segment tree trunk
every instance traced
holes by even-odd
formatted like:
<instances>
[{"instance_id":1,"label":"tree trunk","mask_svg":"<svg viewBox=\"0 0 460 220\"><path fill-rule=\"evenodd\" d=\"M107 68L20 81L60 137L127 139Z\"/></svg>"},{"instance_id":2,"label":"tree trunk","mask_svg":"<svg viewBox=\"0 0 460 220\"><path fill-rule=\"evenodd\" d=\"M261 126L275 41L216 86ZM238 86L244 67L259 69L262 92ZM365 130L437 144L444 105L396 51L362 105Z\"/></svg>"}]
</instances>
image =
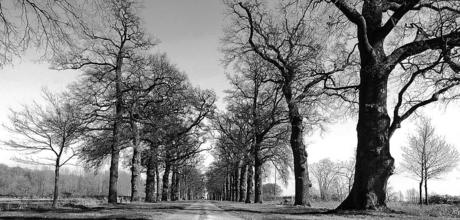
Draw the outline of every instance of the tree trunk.
<instances>
[{"instance_id":1,"label":"tree trunk","mask_svg":"<svg viewBox=\"0 0 460 220\"><path fill-rule=\"evenodd\" d=\"M371 63L365 55L361 54L362 58L360 76L361 80L359 94L359 116L357 128L358 140L355 177L353 186L351 192L337 209L367 209L382 210L386 209L386 188L388 179L394 171L394 160L390 153L389 142L389 134L390 118L387 112L387 95L388 67L383 65L383 58L379 59L373 59ZM383 46L374 48L376 54L384 55Z\"/></svg>"},{"instance_id":2,"label":"tree trunk","mask_svg":"<svg viewBox=\"0 0 460 220\"><path fill-rule=\"evenodd\" d=\"M241 167L240 178L240 187L239 191L240 193L239 202L245 202L246 188L247 181L246 179L247 171L247 167L246 163L243 163L243 166Z\"/></svg>"},{"instance_id":3,"label":"tree trunk","mask_svg":"<svg viewBox=\"0 0 460 220\"><path fill-rule=\"evenodd\" d=\"M239 201L239 194L240 196L239 187L240 183L239 182L240 171L239 164L241 163L238 163L238 165L236 167L233 179L234 179L235 198L234 201Z\"/></svg>"},{"instance_id":4,"label":"tree trunk","mask_svg":"<svg viewBox=\"0 0 460 220\"><path fill-rule=\"evenodd\" d=\"M226 192L226 180L225 178L225 183L223 183L222 188L222 196L221 201L227 200L226 199L226 195L227 197Z\"/></svg>"},{"instance_id":5,"label":"tree trunk","mask_svg":"<svg viewBox=\"0 0 460 220\"><path fill-rule=\"evenodd\" d=\"M428 191L427 188L428 190L427 183L427 179L425 174L425 205L428 205L429 204L428 199Z\"/></svg>"},{"instance_id":6,"label":"tree trunk","mask_svg":"<svg viewBox=\"0 0 460 220\"><path fill-rule=\"evenodd\" d=\"M159 196L160 190L160 182L159 167L158 162L156 156L155 158L155 168L156 184L156 196L155 201L158 201L160 198L160 194ZM156 154L156 149L155 151L155 156Z\"/></svg>"},{"instance_id":7,"label":"tree trunk","mask_svg":"<svg viewBox=\"0 0 460 220\"><path fill-rule=\"evenodd\" d=\"M146 195L145 202L152 202L156 201L154 200L155 176L155 163L154 152L152 151L150 155L149 160L147 166L147 170L146 189L145 191Z\"/></svg>"},{"instance_id":8,"label":"tree trunk","mask_svg":"<svg viewBox=\"0 0 460 220\"><path fill-rule=\"evenodd\" d=\"M111 158L110 174L109 181L109 194L108 203L115 204L117 203L118 176L118 167L120 154L119 146L115 146L113 145L118 145L118 138L114 138L114 142L112 147ZM119 134L115 135L118 136L118 135Z\"/></svg>"},{"instance_id":9,"label":"tree trunk","mask_svg":"<svg viewBox=\"0 0 460 220\"><path fill-rule=\"evenodd\" d=\"M170 195L170 199L171 201L175 201L178 199L175 197L177 193L176 194L177 188L176 189L177 172L173 169L175 168L173 168L171 180L171 186Z\"/></svg>"},{"instance_id":10,"label":"tree trunk","mask_svg":"<svg viewBox=\"0 0 460 220\"><path fill-rule=\"evenodd\" d=\"M235 191L233 174L232 172L229 174L230 178L230 187L231 197L231 201L234 201L235 195Z\"/></svg>"},{"instance_id":11,"label":"tree trunk","mask_svg":"<svg viewBox=\"0 0 460 220\"><path fill-rule=\"evenodd\" d=\"M309 177L308 170L308 163L307 159L308 157L303 141L303 118L300 113L298 106L292 95L292 89L290 83L293 80L287 79L283 88L283 93L285 98L288 105L289 114L289 118L291 126L291 132L290 143L293 155L294 163L295 192L295 198L294 205L310 206L310 198L309 191L311 184Z\"/></svg>"},{"instance_id":12,"label":"tree trunk","mask_svg":"<svg viewBox=\"0 0 460 220\"><path fill-rule=\"evenodd\" d=\"M175 168L174 167L172 176L171 191L171 201L176 201L180 199L180 175L177 170L177 168Z\"/></svg>"},{"instance_id":13,"label":"tree trunk","mask_svg":"<svg viewBox=\"0 0 460 220\"><path fill-rule=\"evenodd\" d=\"M131 189L132 187L131 196L131 202L134 202L139 201L140 197L139 192L140 174L141 166L141 153L139 147L140 140L138 127L135 120L131 120L131 124L133 135L133 153L132 164L132 168Z\"/></svg>"},{"instance_id":14,"label":"tree trunk","mask_svg":"<svg viewBox=\"0 0 460 220\"><path fill-rule=\"evenodd\" d=\"M423 203L423 196L422 194L423 190L422 186L423 188L423 181L424 181L423 177L422 177L419 184L419 204L422 205Z\"/></svg>"},{"instance_id":15,"label":"tree trunk","mask_svg":"<svg viewBox=\"0 0 460 220\"><path fill-rule=\"evenodd\" d=\"M227 170L226 179L226 195L227 195L226 199L227 201L231 201L231 191L230 187L231 188L230 179L230 175Z\"/></svg>"},{"instance_id":16,"label":"tree trunk","mask_svg":"<svg viewBox=\"0 0 460 220\"><path fill-rule=\"evenodd\" d=\"M169 179L171 165L168 159L167 161L166 159L165 164L165 169L163 177L162 197L161 200L164 201L168 201L168 197Z\"/></svg>"},{"instance_id":17,"label":"tree trunk","mask_svg":"<svg viewBox=\"0 0 460 220\"><path fill-rule=\"evenodd\" d=\"M249 164L248 167L247 184L247 190L246 199L245 203L251 203L251 198L253 194L254 183L253 180L253 175L254 173L252 164Z\"/></svg>"},{"instance_id":18,"label":"tree trunk","mask_svg":"<svg viewBox=\"0 0 460 220\"><path fill-rule=\"evenodd\" d=\"M59 164L60 162L59 157L56 161L55 170L54 187L53 199L52 206L53 209L57 208L57 204L59 196L59 182L60 172L60 168Z\"/></svg>"},{"instance_id":19,"label":"tree trunk","mask_svg":"<svg viewBox=\"0 0 460 220\"><path fill-rule=\"evenodd\" d=\"M240 176L242 163L241 161L237 163L236 169L234 174L235 186L235 201L238 202L240 198Z\"/></svg>"},{"instance_id":20,"label":"tree trunk","mask_svg":"<svg viewBox=\"0 0 460 220\"><path fill-rule=\"evenodd\" d=\"M261 159L260 144L262 144L258 141L257 140L254 150L255 150L254 155L255 167L254 165L255 172L254 176L255 188L255 192L254 203L262 203L262 166Z\"/></svg>"},{"instance_id":21,"label":"tree trunk","mask_svg":"<svg viewBox=\"0 0 460 220\"><path fill-rule=\"evenodd\" d=\"M109 179L109 188L108 203L116 204L117 200L118 192L117 194L118 186L118 171L120 152L120 133L122 122L122 100L123 102L121 83L122 85L121 79L122 81L121 74L122 67L123 61L123 55L121 50L117 56L117 64L115 72L115 90L116 102L115 111L116 111L114 124L113 131L113 140L111 154L110 176Z\"/></svg>"}]
</instances>

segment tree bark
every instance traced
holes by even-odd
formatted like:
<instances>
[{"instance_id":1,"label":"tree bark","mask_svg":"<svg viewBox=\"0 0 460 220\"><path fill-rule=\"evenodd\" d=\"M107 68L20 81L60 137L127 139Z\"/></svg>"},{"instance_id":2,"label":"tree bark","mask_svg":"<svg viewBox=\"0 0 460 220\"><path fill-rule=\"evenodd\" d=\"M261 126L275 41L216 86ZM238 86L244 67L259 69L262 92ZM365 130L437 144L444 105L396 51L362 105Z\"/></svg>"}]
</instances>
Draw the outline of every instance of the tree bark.
<instances>
[{"instance_id":1,"label":"tree bark","mask_svg":"<svg viewBox=\"0 0 460 220\"><path fill-rule=\"evenodd\" d=\"M161 200L164 201L168 201L168 197L169 179L171 165L168 159L167 161L166 159L165 164L165 169L163 177L162 197Z\"/></svg>"},{"instance_id":2,"label":"tree bark","mask_svg":"<svg viewBox=\"0 0 460 220\"><path fill-rule=\"evenodd\" d=\"M233 173L231 172L227 175L229 175L230 196L230 201L234 201L235 192L234 188Z\"/></svg>"},{"instance_id":3,"label":"tree bark","mask_svg":"<svg viewBox=\"0 0 460 220\"><path fill-rule=\"evenodd\" d=\"M424 173L423 158L422 161L422 166L421 173L421 177L419 185L419 204L422 205L423 203L423 198L422 194L423 190L422 190L424 179Z\"/></svg>"},{"instance_id":4,"label":"tree bark","mask_svg":"<svg viewBox=\"0 0 460 220\"><path fill-rule=\"evenodd\" d=\"M180 196L180 175L177 170L177 168L175 168L174 167L172 176L171 191L171 201L175 201L179 200Z\"/></svg>"},{"instance_id":5,"label":"tree bark","mask_svg":"<svg viewBox=\"0 0 460 220\"><path fill-rule=\"evenodd\" d=\"M423 177L422 177L419 183L419 204L422 205L423 203L423 194L422 196L423 188L423 181L424 181Z\"/></svg>"},{"instance_id":6,"label":"tree bark","mask_svg":"<svg viewBox=\"0 0 460 220\"><path fill-rule=\"evenodd\" d=\"M225 183L223 183L222 188L222 196L221 201L227 200L226 199L226 195L227 197L226 192L226 180L225 178Z\"/></svg>"},{"instance_id":7,"label":"tree bark","mask_svg":"<svg viewBox=\"0 0 460 220\"><path fill-rule=\"evenodd\" d=\"M234 179L235 198L234 201L239 201L240 191L239 187L240 183L239 184L240 168L240 163L238 163L238 165L236 167L233 179Z\"/></svg>"},{"instance_id":8,"label":"tree bark","mask_svg":"<svg viewBox=\"0 0 460 220\"><path fill-rule=\"evenodd\" d=\"M133 153L132 164L132 168L131 189L132 187L131 196L131 202L134 202L139 201L140 197L139 192L140 174L141 166L141 153L139 147L140 140L138 127L135 120L131 120L131 124L133 135Z\"/></svg>"},{"instance_id":9,"label":"tree bark","mask_svg":"<svg viewBox=\"0 0 460 220\"><path fill-rule=\"evenodd\" d=\"M247 184L247 190L246 199L245 203L251 203L251 198L253 194L254 183L253 180L253 175L254 173L252 164L249 164L248 167Z\"/></svg>"},{"instance_id":10,"label":"tree bark","mask_svg":"<svg viewBox=\"0 0 460 220\"><path fill-rule=\"evenodd\" d=\"M230 179L230 175L227 170L226 179L226 195L227 195L226 199L227 201L231 201L231 191L230 187L231 188Z\"/></svg>"},{"instance_id":11,"label":"tree bark","mask_svg":"<svg viewBox=\"0 0 460 220\"><path fill-rule=\"evenodd\" d=\"M354 182L351 192L337 209L368 209L381 210L386 209L386 187L388 179L394 171L394 160L390 153L389 144L389 134L390 118L387 112L387 95L388 67L383 66L383 58L368 60L362 57L360 76L361 80L359 94L359 116L357 128L358 138L358 143L356 159L356 168ZM384 55L383 50L383 46L379 47L374 47L376 54Z\"/></svg>"},{"instance_id":12,"label":"tree bark","mask_svg":"<svg viewBox=\"0 0 460 220\"><path fill-rule=\"evenodd\" d=\"M254 153L254 164L255 174L254 173L255 190L254 203L262 203L262 164L261 159L260 144L259 140L257 140L254 148L255 152Z\"/></svg>"},{"instance_id":13,"label":"tree bark","mask_svg":"<svg viewBox=\"0 0 460 220\"><path fill-rule=\"evenodd\" d=\"M176 198L177 192L176 194L177 188L176 189L177 172L173 169L175 168L173 168L171 180L171 186L170 195L170 199L171 201L175 201L178 199Z\"/></svg>"},{"instance_id":14,"label":"tree bark","mask_svg":"<svg viewBox=\"0 0 460 220\"><path fill-rule=\"evenodd\" d=\"M118 171L120 152L120 133L122 122L122 100L123 102L121 83L122 85L121 79L122 81L121 74L122 67L123 61L123 55L121 50L117 56L117 63L115 73L115 87L116 104L115 109L116 113L115 116L115 120L113 130L113 140L111 154L110 176L109 181L109 188L108 203L117 204L118 175Z\"/></svg>"},{"instance_id":15,"label":"tree bark","mask_svg":"<svg viewBox=\"0 0 460 220\"><path fill-rule=\"evenodd\" d=\"M243 166L241 167L240 178L240 188L239 192L240 192L239 202L245 202L246 197L246 186L247 182L246 178L247 172L247 167L246 163L243 163Z\"/></svg>"},{"instance_id":16,"label":"tree bark","mask_svg":"<svg viewBox=\"0 0 460 220\"><path fill-rule=\"evenodd\" d=\"M155 201L154 197L155 179L155 163L154 152L152 151L150 155L149 160L147 166L147 170L146 189L145 191L146 195L145 202L153 202Z\"/></svg>"},{"instance_id":17,"label":"tree bark","mask_svg":"<svg viewBox=\"0 0 460 220\"><path fill-rule=\"evenodd\" d=\"M156 184L156 196L155 201L158 201L160 198L160 180L159 169L159 165L156 157L157 153L156 148L155 151L155 168Z\"/></svg>"},{"instance_id":18,"label":"tree bark","mask_svg":"<svg viewBox=\"0 0 460 220\"><path fill-rule=\"evenodd\" d=\"M429 204L428 199L428 191L427 188L428 190L427 183L427 177L425 174L425 205L428 205Z\"/></svg>"},{"instance_id":19,"label":"tree bark","mask_svg":"<svg viewBox=\"0 0 460 220\"><path fill-rule=\"evenodd\" d=\"M294 205L310 206L310 198L309 191L311 184L309 177L308 168L308 160L307 162L308 155L306 151L305 146L303 142L303 119L298 108L298 105L292 96L292 89L290 83L286 83L283 87L283 93L288 104L289 116L291 127L291 132L290 143L293 154L294 164L295 190L295 198ZM287 80L285 81L289 82L292 80Z\"/></svg>"},{"instance_id":20,"label":"tree bark","mask_svg":"<svg viewBox=\"0 0 460 220\"><path fill-rule=\"evenodd\" d=\"M60 158L58 157L56 161L55 170L54 187L53 199L52 206L53 209L57 208L57 204L59 197L59 187L60 169Z\"/></svg>"}]
</instances>

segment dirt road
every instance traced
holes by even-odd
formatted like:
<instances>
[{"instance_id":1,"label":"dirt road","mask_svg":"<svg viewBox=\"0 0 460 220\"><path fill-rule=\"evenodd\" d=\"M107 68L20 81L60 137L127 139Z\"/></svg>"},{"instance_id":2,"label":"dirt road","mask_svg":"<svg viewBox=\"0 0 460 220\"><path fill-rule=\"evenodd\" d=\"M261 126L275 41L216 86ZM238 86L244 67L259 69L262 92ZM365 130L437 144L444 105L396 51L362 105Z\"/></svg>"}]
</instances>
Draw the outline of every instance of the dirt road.
<instances>
[{"instance_id":1,"label":"dirt road","mask_svg":"<svg viewBox=\"0 0 460 220\"><path fill-rule=\"evenodd\" d=\"M208 202L203 201L199 202L193 204L182 210L181 210L165 219L169 220L241 220L241 218L236 217L228 213L214 205Z\"/></svg>"}]
</instances>

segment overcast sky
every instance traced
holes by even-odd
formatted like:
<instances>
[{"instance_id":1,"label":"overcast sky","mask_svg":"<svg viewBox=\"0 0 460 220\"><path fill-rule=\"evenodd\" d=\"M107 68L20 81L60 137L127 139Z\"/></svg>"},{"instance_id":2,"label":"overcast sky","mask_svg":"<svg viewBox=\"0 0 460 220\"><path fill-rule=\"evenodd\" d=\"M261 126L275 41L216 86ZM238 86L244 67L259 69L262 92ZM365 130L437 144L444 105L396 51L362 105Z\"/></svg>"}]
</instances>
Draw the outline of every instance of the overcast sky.
<instances>
[{"instance_id":1,"label":"overcast sky","mask_svg":"<svg viewBox=\"0 0 460 220\"><path fill-rule=\"evenodd\" d=\"M154 48L155 52L165 52L172 62L177 64L178 68L187 73L192 83L206 89L213 89L220 98L219 107L223 108L222 99L224 95L223 90L229 87L224 73L232 70L226 70L220 64L219 39L223 36L222 28L226 21L223 11L223 5L217 0L150 0L145 2L145 8L141 16L144 20L147 31L162 41ZM47 64L35 64L27 61L23 61L15 66L8 66L0 71L0 123L7 123L8 107L18 109L18 104L40 99L40 88L45 85L52 91L63 91L68 83L74 81L79 74L78 72L66 71L61 72L49 70ZM328 126L328 132L304 138L310 143L307 149L310 163L316 162L323 158L329 157L333 160L347 160L352 157L357 144L356 119L346 120ZM452 105L446 110L440 106L423 109L425 113L432 118L439 134L445 135L448 142L454 144L460 151L460 136L455 125L460 125L460 118L458 114L459 105ZM460 195L460 188L459 171L457 169L440 181L432 181L428 183L429 191L443 194ZM398 166L402 159L400 147L407 145L407 136L413 128L412 121L407 121L402 124L402 128L396 131L391 141L391 152ZM401 174L390 178L390 183L397 191L401 190L405 195L406 189L419 187L417 181L407 178L407 174ZM8 160L14 153L0 149L0 162L12 165L16 164ZM293 195L293 180L284 194ZM0 137L3 141L9 135L0 128ZM273 177L267 180L273 183Z\"/></svg>"}]
</instances>

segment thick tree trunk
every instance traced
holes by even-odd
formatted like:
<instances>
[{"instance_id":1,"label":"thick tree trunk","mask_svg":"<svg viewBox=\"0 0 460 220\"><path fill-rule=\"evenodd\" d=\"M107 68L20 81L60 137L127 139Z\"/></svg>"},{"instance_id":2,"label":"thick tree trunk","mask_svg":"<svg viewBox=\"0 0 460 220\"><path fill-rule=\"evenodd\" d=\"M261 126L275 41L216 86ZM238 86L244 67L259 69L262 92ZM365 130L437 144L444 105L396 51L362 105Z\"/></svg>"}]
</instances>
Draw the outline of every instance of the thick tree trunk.
<instances>
[{"instance_id":1,"label":"thick tree trunk","mask_svg":"<svg viewBox=\"0 0 460 220\"><path fill-rule=\"evenodd\" d=\"M255 190L254 203L261 203L263 202L262 197L262 165L261 158L262 156L260 150L260 144L261 144L258 140L256 144L255 143L254 162L255 175L254 173Z\"/></svg>"},{"instance_id":2,"label":"thick tree trunk","mask_svg":"<svg viewBox=\"0 0 460 220\"><path fill-rule=\"evenodd\" d=\"M110 176L109 179L109 188L108 203L116 204L117 200L118 192L117 194L118 186L118 171L120 152L120 133L122 122L123 117L122 113L122 104L123 98L121 85L122 83L121 73L123 61L123 55L121 50L117 56L117 64L115 72L115 94L116 98L115 111L115 118L113 130L113 140L111 154Z\"/></svg>"},{"instance_id":3,"label":"thick tree trunk","mask_svg":"<svg viewBox=\"0 0 460 220\"><path fill-rule=\"evenodd\" d=\"M381 210L386 209L386 188L388 179L394 171L394 160L390 154L389 139L389 134L390 118L387 112L387 86L388 76L387 72L389 67L383 65L383 59L370 61L366 58L362 58L360 77L361 78L359 94L359 116L357 128L358 140L355 177L353 186L351 192L337 209L368 209ZM381 50L375 49L376 54L384 55L382 46Z\"/></svg>"},{"instance_id":4,"label":"thick tree trunk","mask_svg":"<svg viewBox=\"0 0 460 220\"><path fill-rule=\"evenodd\" d=\"M56 161L55 170L54 185L54 189L53 198L52 207L53 209L57 208L57 205L59 197L59 184L60 172L60 168L59 164L60 162L59 157Z\"/></svg>"},{"instance_id":5,"label":"thick tree trunk","mask_svg":"<svg viewBox=\"0 0 460 220\"><path fill-rule=\"evenodd\" d=\"M169 161L167 159L165 162L165 168L164 172L163 177L162 197L161 200L164 201L168 201L168 197L169 179L171 165Z\"/></svg>"},{"instance_id":6,"label":"thick tree trunk","mask_svg":"<svg viewBox=\"0 0 460 220\"><path fill-rule=\"evenodd\" d=\"M170 199L171 201L175 201L178 199L175 197L177 193L176 192L177 188L176 190L176 183L177 177L176 179L177 172L173 169L175 168L173 168L171 180L171 186L170 195Z\"/></svg>"},{"instance_id":7,"label":"thick tree trunk","mask_svg":"<svg viewBox=\"0 0 460 220\"><path fill-rule=\"evenodd\" d=\"M239 192L240 192L239 202L245 202L246 190L246 186L247 182L246 179L247 171L247 167L246 163L243 163L243 166L241 167L240 178Z\"/></svg>"},{"instance_id":8,"label":"thick tree trunk","mask_svg":"<svg viewBox=\"0 0 460 220\"><path fill-rule=\"evenodd\" d=\"M114 142L112 146L111 157L111 162L109 174L110 175L109 180L109 190L108 203L115 204L117 203L118 175L118 167L120 154L120 150L118 144L119 143L118 138L119 134L115 134L116 138L114 136ZM115 125L116 128L119 125ZM117 130L119 129L115 129L113 130ZM113 133L117 133L119 132L115 132Z\"/></svg>"},{"instance_id":9,"label":"thick tree trunk","mask_svg":"<svg viewBox=\"0 0 460 220\"><path fill-rule=\"evenodd\" d=\"M155 201L154 196L155 190L154 192L155 184L155 163L154 152L152 151L150 155L149 160L147 166L147 171L146 176L147 174L146 185L146 189L145 191L146 195L145 202L153 202Z\"/></svg>"},{"instance_id":10,"label":"thick tree trunk","mask_svg":"<svg viewBox=\"0 0 460 220\"><path fill-rule=\"evenodd\" d=\"M131 120L131 124L133 135L133 153L132 164L132 168L131 189L132 187L131 196L131 202L134 202L139 201L140 197L139 192L140 174L141 166L141 153L139 147L140 140L138 127L135 120Z\"/></svg>"},{"instance_id":11,"label":"thick tree trunk","mask_svg":"<svg viewBox=\"0 0 460 220\"><path fill-rule=\"evenodd\" d=\"M290 143L293 154L294 164L295 192L295 196L294 205L310 206L310 198L309 191L311 184L309 177L308 170L308 160L307 162L308 155L306 151L305 146L303 142L303 119L298 108L298 105L292 96L292 89L290 85L286 83L283 88L283 93L288 104L290 124L291 124L291 132Z\"/></svg>"},{"instance_id":12,"label":"thick tree trunk","mask_svg":"<svg viewBox=\"0 0 460 220\"><path fill-rule=\"evenodd\" d=\"M240 178L239 180L240 172L240 164L239 162L235 169L234 178L233 176L234 181L235 197L234 201L239 201L240 191L239 187L240 183L239 182Z\"/></svg>"},{"instance_id":13,"label":"thick tree trunk","mask_svg":"<svg viewBox=\"0 0 460 220\"><path fill-rule=\"evenodd\" d=\"M177 170L177 168L174 168L173 170L171 186L171 201L175 201L179 200L180 196L180 175Z\"/></svg>"},{"instance_id":14,"label":"thick tree trunk","mask_svg":"<svg viewBox=\"0 0 460 220\"><path fill-rule=\"evenodd\" d=\"M245 203L251 203L251 199L253 194L254 186L253 177L254 173L252 164L248 164L248 168L247 183L247 191Z\"/></svg>"}]
</instances>

